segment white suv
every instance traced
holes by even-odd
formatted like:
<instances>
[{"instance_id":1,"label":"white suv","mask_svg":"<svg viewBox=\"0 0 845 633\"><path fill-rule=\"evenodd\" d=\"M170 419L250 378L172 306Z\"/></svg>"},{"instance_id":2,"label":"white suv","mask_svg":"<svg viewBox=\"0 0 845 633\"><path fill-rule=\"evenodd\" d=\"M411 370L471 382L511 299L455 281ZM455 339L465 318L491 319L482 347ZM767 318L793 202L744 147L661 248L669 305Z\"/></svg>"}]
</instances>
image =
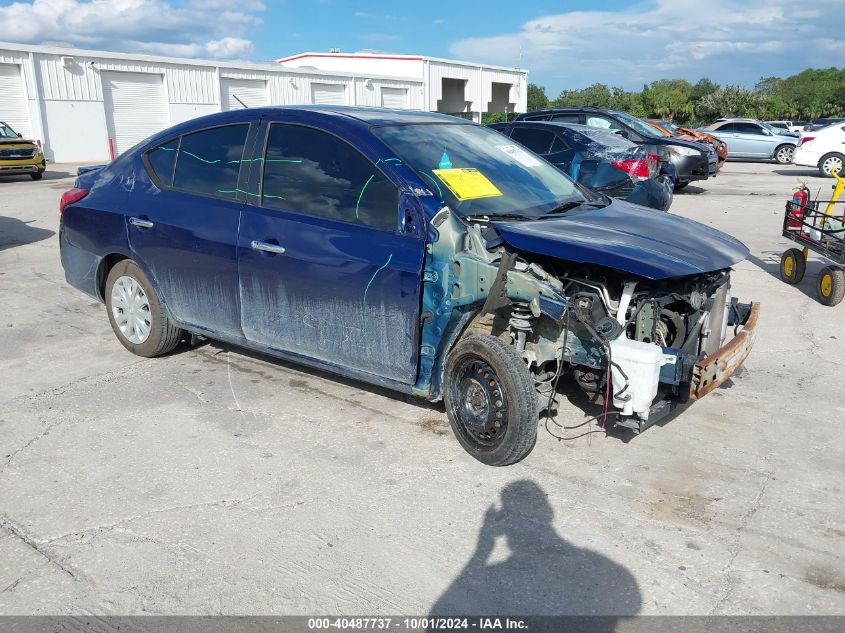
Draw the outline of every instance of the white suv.
<instances>
[{"instance_id":1,"label":"white suv","mask_svg":"<svg viewBox=\"0 0 845 633\"><path fill-rule=\"evenodd\" d=\"M804 132L793 155L793 164L803 166L817 167L822 176L830 176L833 170L842 171L845 164L845 124L837 123L821 129L809 132Z\"/></svg>"},{"instance_id":2,"label":"white suv","mask_svg":"<svg viewBox=\"0 0 845 633\"><path fill-rule=\"evenodd\" d=\"M779 121L765 121L771 126L778 129L794 133L801 133L807 124L807 121L797 121L781 120Z\"/></svg>"}]
</instances>

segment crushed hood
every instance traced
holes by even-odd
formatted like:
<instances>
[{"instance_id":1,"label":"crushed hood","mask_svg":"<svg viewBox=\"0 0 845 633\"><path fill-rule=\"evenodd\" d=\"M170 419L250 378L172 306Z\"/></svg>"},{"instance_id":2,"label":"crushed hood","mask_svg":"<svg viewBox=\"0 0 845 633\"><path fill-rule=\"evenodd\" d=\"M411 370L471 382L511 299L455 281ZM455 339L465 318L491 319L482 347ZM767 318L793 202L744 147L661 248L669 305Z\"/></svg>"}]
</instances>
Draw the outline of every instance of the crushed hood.
<instances>
[{"instance_id":1,"label":"crushed hood","mask_svg":"<svg viewBox=\"0 0 845 633\"><path fill-rule=\"evenodd\" d=\"M587 207L570 211L561 216L530 221L511 221L493 222L494 227L508 244L519 250L575 262L599 265L655 280L698 274L727 268L745 259L749 252L743 243L724 233L694 221L664 212L655 211L615 199L609 206L597 209Z\"/></svg>"}]
</instances>

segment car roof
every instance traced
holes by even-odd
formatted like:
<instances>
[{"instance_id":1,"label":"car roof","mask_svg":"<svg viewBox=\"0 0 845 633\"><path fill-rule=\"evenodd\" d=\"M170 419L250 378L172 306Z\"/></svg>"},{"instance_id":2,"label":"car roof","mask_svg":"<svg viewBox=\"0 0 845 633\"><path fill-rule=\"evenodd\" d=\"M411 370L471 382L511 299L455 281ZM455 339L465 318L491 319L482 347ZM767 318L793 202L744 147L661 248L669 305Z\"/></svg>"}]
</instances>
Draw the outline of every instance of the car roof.
<instances>
[{"instance_id":1,"label":"car roof","mask_svg":"<svg viewBox=\"0 0 845 633\"><path fill-rule=\"evenodd\" d=\"M400 110L378 107L350 106L324 105L296 105L292 106L268 106L253 108L269 115L280 112L311 112L326 115L356 119L365 123L379 125L419 123L451 123L472 124L471 121L447 114L414 110Z\"/></svg>"}]
</instances>

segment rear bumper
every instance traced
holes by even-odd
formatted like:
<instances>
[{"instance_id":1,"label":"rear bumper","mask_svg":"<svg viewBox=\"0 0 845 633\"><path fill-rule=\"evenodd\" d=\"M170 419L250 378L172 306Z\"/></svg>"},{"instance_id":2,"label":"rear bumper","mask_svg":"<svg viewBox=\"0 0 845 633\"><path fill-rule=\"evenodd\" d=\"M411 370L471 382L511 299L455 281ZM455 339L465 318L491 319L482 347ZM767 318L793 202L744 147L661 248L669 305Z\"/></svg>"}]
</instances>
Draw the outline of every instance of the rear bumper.
<instances>
[{"instance_id":1,"label":"rear bumper","mask_svg":"<svg viewBox=\"0 0 845 633\"><path fill-rule=\"evenodd\" d=\"M799 166L817 167L822 155L817 152L811 152L801 147L799 147L794 151L792 163Z\"/></svg>"},{"instance_id":2,"label":"rear bumper","mask_svg":"<svg viewBox=\"0 0 845 633\"><path fill-rule=\"evenodd\" d=\"M696 400L710 393L729 379L740 368L750 352L756 339L756 329L759 316L760 304L754 301L742 325L743 329L737 335L714 352L694 365L689 395L691 400Z\"/></svg>"}]
</instances>

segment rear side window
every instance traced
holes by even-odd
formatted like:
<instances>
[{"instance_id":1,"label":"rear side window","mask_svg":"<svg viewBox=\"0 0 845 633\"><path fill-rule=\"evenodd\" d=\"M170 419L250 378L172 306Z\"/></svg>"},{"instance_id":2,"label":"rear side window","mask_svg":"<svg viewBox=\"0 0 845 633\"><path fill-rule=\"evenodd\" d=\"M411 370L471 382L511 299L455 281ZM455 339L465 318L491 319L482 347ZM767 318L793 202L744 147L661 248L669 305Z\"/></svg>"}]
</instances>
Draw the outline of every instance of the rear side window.
<instances>
[{"instance_id":1,"label":"rear side window","mask_svg":"<svg viewBox=\"0 0 845 633\"><path fill-rule=\"evenodd\" d=\"M512 138L537 154L547 154L554 138L553 133L545 130L529 128L523 128L517 127L512 131L511 138Z\"/></svg>"},{"instance_id":2,"label":"rear side window","mask_svg":"<svg viewBox=\"0 0 845 633\"><path fill-rule=\"evenodd\" d=\"M551 117L551 121L565 123L572 123L576 124L580 123L580 114L556 114Z\"/></svg>"},{"instance_id":3,"label":"rear side window","mask_svg":"<svg viewBox=\"0 0 845 633\"><path fill-rule=\"evenodd\" d=\"M365 157L349 144L326 132L312 128L290 124L272 124L268 135L263 177L262 206L288 210L312 216L344 221L393 231L397 229L398 207L398 189Z\"/></svg>"},{"instance_id":4,"label":"rear side window","mask_svg":"<svg viewBox=\"0 0 845 633\"><path fill-rule=\"evenodd\" d=\"M735 123L727 123L715 128L716 129L720 131L729 132L737 131L737 127Z\"/></svg>"},{"instance_id":5,"label":"rear side window","mask_svg":"<svg viewBox=\"0 0 845 633\"><path fill-rule=\"evenodd\" d=\"M148 168L159 184L169 188L172 185L174 168L179 144L179 139L177 138L160 145L147 152L146 156L146 160Z\"/></svg>"},{"instance_id":6,"label":"rear side window","mask_svg":"<svg viewBox=\"0 0 845 633\"><path fill-rule=\"evenodd\" d=\"M239 124L208 129L183 136L179 148L172 187L183 191L226 198L236 198L239 171L249 124Z\"/></svg>"},{"instance_id":7,"label":"rear side window","mask_svg":"<svg viewBox=\"0 0 845 633\"><path fill-rule=\"evenodd\" d=\"M736 130L741 133L751 134L755 134L759 135L763 134L763 128L755 124L751 123L736 123Z\"/></svg>"},{"instance_id":8,"label":"rear side window","mask_svg":"<svg viewBox=\"0 0 845 633\"><path fill-rule=\"evenodd\" d=\"M570 149L570 145L560 137L556 136L552 144L550 151L550 153L555 153L565 151Z\"/></svg>"}]
</instances>

